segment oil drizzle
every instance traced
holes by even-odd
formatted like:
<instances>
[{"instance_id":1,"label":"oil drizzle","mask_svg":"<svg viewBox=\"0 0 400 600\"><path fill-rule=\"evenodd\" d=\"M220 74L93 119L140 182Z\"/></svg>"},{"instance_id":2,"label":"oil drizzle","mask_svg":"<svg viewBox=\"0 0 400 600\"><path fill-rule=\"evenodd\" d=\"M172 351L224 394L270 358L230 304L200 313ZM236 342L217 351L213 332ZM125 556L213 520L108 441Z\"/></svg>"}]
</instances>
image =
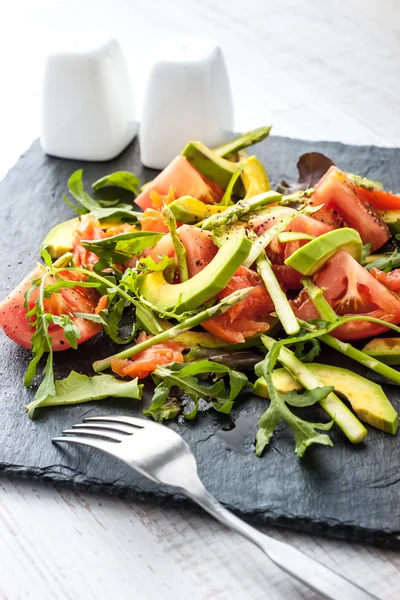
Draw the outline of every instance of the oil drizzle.
<instances>
[{"instance_id":1,"label":"oil drizzle","mask_svg":"<svg viewBox=\"0 0 400 600\"><path fill-rule=\"evenodd\" d=\"M254 425L254 419L252 419L250 415L242 412L239 416L236 421L229 424L229 429L222 429L215 434L224 444L227 450L235 452L245 452L244 445L252 430Z\"/></svg>"}]
</instances>

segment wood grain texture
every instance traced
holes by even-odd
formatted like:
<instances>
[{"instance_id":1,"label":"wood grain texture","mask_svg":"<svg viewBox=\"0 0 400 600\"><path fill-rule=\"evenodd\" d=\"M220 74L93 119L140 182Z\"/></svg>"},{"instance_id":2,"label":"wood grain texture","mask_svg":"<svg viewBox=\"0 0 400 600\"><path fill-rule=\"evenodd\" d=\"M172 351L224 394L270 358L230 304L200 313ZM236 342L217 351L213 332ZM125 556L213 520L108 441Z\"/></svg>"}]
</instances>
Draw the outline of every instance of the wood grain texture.
<instances>
[{"instance_id":1,"label":"wood grain texture","mask_svg":"<svg viewBox=\"0 0 400 600\"><path fill-rule=\"evenodd\" d=\"M38 133L39 77L41 60L51 38L79 22L80 26L102 26L114 32L122 41L134 76L139 108L150 48L161 36L186 33L204 35L218 39L225 50L234 96L238 130L265 123L274 123L274 133L309 139L329 139L347 142L398 146L400 137L399 95L400 6L397 0L332 0L329 4L314 0L236 0L224 3L214 0L87 1L16 0L0 4L3 27L0 42L0 75L3 86L0 98L0 174L4 174ZM129 598L148 599L259 600L315 599L314 595L284 575L253 548L203 515L131 504L123 501L3 478L0 483L0 599L112 599ZM396 553L279 531L270 531L363 584L382 599L395 600L400 596L400 558Z\"/></svg>"}]
</instances>

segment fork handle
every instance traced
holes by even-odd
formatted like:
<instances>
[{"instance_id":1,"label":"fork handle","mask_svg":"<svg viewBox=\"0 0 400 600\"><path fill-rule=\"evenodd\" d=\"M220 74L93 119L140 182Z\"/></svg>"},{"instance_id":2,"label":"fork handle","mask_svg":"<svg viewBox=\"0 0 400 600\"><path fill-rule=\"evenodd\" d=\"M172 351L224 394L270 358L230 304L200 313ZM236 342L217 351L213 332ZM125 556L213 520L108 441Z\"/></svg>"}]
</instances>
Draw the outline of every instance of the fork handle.
<instances>
[{"instance_id":1,"label":"fork handle","mask_svg":"<svg viewBox=\"0 0 400 600\"><path fill-rule=\"evenodd\" d=\"M224 508L206 489L199 478L189 481L183 492L210 514L222 523L240 534L256 545L279 567L324 597L333 600L379 600L358 586L292 546L263 534Z\"/></svg>"}]
</instances>

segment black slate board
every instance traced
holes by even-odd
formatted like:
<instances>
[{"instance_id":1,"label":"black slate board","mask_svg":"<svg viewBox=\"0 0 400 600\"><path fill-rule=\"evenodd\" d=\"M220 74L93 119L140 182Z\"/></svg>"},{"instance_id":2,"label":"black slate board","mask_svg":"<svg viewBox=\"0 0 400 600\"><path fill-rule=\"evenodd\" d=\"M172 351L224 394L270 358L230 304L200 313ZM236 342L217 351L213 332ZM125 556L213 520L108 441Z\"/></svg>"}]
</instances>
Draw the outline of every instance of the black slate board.
<instances>
[{"instance_id":1,"label":"black slate board","mask_svg":"<svg viewBox=\"0 0 400 600\"><path fill-rule=\"evenodd\" d=\"M232 415L233 420L245 415L252 424L241 453L228 451L216 434L230 419L207 411L196 422L171 424L189 443L197 457L200 475L208 488L228 507L249 520L350 539L400 546L400 468L399 439L370 428L366 443L353 447L338 430L333 431L334 448L312 447L301 461L294 456L292 435L284 426L278 429L269 448L261 459L256 458L252 447L258 417L266 406L262 400L254 397L239 402ZM0 467L3 473L50 480L160 503L190 503L171 489L161 488L109 457L83 448L60 448L51 444L51 439L86 415L115 414L141 414L141 405L126 401L108 401L58 409L42 409L39 420L29 421L24 409L33 393L23 387L23 375L29 359L29 352L18 347L1 333L0 340ZM35 264L41 242L51 226L72 216L70 210L61 200L69 176L75 169L83 167L87 185L99 177L115 170L133 170L145 182L155 175L140 165L137 143L132 144L120 157L107 163L86 163L62 160L44 156L36 141L0 184L1 259L0 297L4 297ZM273 181L292 180L296 177L296 161L303 152L320 151L331 157L339 167L383 182L390 188L400 190L400 150L371 147L358 147L326 142L315 143L272 136L255 150L266 165ZM66 376L71 369L89 373L92 360L108 355L112 348L106 339L87 343L76 352L68 350L57 355L56 376ZM324 360L351 368L365 375L366 371L343 356L328 354ZM400 410L400 395L396 386L388 385L384 388L396 407Z\"/></svg>"}]
</instances>

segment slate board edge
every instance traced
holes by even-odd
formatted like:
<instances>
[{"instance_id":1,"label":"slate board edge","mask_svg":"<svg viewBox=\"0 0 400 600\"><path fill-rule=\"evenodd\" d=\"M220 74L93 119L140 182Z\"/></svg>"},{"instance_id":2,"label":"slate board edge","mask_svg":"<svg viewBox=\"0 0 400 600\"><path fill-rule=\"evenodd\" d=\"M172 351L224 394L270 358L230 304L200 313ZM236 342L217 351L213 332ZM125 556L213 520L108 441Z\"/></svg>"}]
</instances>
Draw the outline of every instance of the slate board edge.
<instances>
[{"instance_id":1,"label":"slate board edge","mask_svg":"<svg viewBox=\"0 0 400 600\"><path fill-rule=\"evenodd\" d=\"M267 509L246 511L227 507L238 516L255 525L271 526L329 538L343 539L349 542L361 543L398 550L400 549L400 532L367 529L367 528L325 519L321 521L299 516L291 517ZM173 490L166 491L159 488L156 494L138 489L133 489L119 483L106 484L100 479L79 479L83 475L78 472L73 477L78 480L71 479L71 474L64 476L60 471L30 467L4 464L0 463L0 473L7 476L35 481L43 481L92 493L104 493L136 502L147 503L164 507L184 507L199 513L203 512L197 505L183 495Z\"/></svg>"}]
</instances>

